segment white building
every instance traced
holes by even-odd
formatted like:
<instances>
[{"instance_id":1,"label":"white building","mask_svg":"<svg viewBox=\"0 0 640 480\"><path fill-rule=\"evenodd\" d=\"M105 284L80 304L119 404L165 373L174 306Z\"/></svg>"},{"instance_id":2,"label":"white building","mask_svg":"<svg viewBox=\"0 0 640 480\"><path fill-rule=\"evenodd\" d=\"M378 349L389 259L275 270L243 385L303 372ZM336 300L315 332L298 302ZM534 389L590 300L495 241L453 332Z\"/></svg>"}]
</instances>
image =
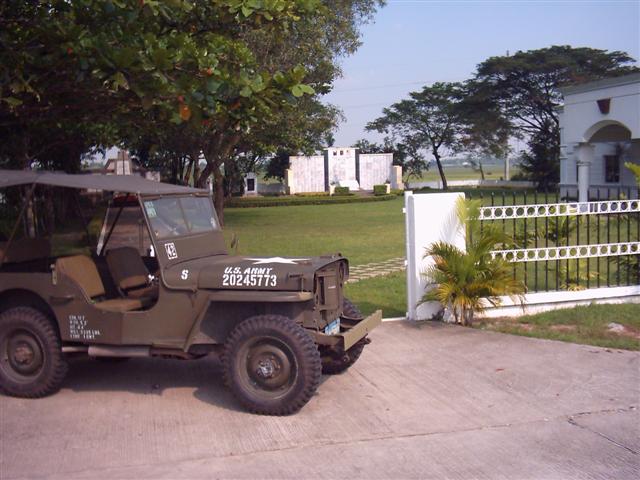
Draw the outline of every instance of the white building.
<instances>
[{"instance_id":1,"label":"white building","mask_svg":"<svg viewBox=\"0 0 640 480\"><path fill-rule=\"evenodd\" d=\"M640 72L627 75L563 88L564 106L560 111L561 168L560 173L560 190L562 196L578 197L580 201L607 197L618 198L620 194L637 198L638 190L634 175L624 166L625 162L640 163Z\"/></svg>"},{"instance_id":2,"label":"white building","mask_svg":"<svg viewBox=\"0 0 640 480\"><path fill-rule=\"evenodd\" d=\"M290 156L290 167L287 173L287 185L290 193L313 192L330 192L330 185L347 186L352 190L373 190L374 185L390 183L392 188L402 188L402 174L401 167L393 166L393 153L369 154L361 154L356 148L338 147L333 147L324 150L323 155L305 156Z\"/></svg>"}]
</instances>

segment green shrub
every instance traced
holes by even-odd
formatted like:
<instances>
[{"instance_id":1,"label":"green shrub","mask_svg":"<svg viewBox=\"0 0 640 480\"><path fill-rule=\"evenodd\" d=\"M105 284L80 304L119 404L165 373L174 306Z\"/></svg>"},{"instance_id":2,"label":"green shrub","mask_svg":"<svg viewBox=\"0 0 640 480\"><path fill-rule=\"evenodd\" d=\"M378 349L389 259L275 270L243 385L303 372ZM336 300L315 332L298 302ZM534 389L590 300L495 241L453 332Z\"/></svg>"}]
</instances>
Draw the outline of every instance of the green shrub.
<instances>
[{"instance_id":1,"label":"green shrub","mask_svg":"<svg viewBox=\"0 0 640 480\"><path fill-rule=\"evenodd\" d=\"M405 195L404 194L404 190L402 189L392 189L391 192L392 195L401 196Z\"/></svg>"},{"instance_id":2,"label":"green shrub","mask_svg":"<svg viewBox=\"0 0 640 480\"><path fill-rule=\"evenodd\" d=\"M299 193L295 193L294 195L298 197L322 197L329 196L329 192L301 192Z\"/></svg>"},{"instance_id":3,"label":"green shrub","mask_svg":"<svg viewBox=\"0 0 640 480\"><path fill-rule=\"evenodd\" d=\"M349 187L346 187L336 186L334 191L334 195L338 196L345 195L350 195L350 191Z\"/></svg>"},{"instance_id":4,"label":"green shrub","mask_svg":"<svg viewBox=\"0 0 640 480\"><path fill-rule=\"evenodd\" d=\"M374 195L378 196L387 194L387 185L385 184L381 184L377 185L374 185L373 190Z\"/></svg>"},{"instance_id":5,"label":"green shrub","mask_svg":"<svg viewBox=\"0 0 640 480\"><path fill-rule=\"evenodd\" d=\"M392 200L396 195L370 196L363 197L352 194L341 196L320 196L316 197L304 196L259 197L251 197L233 198L225 202L225 208L248 208L263 207L286 206L314 205L333 204L361 203Z\"/></svg>"}]
</instances>

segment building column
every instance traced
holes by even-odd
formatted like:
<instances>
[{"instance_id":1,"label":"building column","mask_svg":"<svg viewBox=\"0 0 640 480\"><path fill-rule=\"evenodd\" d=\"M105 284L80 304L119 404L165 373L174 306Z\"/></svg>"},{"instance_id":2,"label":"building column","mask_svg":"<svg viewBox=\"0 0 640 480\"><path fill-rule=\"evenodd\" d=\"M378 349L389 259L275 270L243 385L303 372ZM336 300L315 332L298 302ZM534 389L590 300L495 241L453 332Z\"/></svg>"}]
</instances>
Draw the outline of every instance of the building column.
<instances>
[{"instance_id":1,"label":"building column","mask_svg":"<svg viewBox=\"0 0 640 480\"><path fill-rule=\"evenodd\" d=\"M594 146L588 142L584 142L577 145L578 146L574 150L577 156L578 178L578 189L579 195L578 202L586 202L590 199L588 198L590 182L590 166L594 157Z\"/></svg>"}]
</instances>

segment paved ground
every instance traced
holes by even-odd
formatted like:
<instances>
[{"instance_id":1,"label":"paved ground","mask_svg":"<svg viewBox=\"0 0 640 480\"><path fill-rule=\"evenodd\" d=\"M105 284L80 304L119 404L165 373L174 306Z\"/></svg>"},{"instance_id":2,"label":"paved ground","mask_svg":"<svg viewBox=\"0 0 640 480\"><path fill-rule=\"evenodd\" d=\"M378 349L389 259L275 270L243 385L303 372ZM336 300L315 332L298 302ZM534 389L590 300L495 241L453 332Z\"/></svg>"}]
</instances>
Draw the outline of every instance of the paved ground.
<instances>
[{"instance_id":1,"label":"paved ground","mask_svg":"<svg viewBox=\"0 0 640 480\"><path fill-rule=\"evenodd\" d=\"M346 374L326 378L318 393L300 414L283 418L260 417L240 412L216 374L219 368L214 360L188 362L141 359L121 364L106 364L88 360L75 361L63 391L49 398L30 401L0 397L0 478L251 478L429 478L640 478L640 354L504 335L441 324L428 324L418 327L393 321L376 330L360 361Z\"/></svg>"},{"instance_id":2,"label":"paved ground","mask_svg":"<svg viewBox=\"0 0 640 480\"><path fill-rule=\"evenodd\" d=\"M347 283L355 283L361 280L389 274L398 271L404 270L406 268L404 256L383 261L359 265L350 266L349 278Z\"/></svg>"}]
</instances>

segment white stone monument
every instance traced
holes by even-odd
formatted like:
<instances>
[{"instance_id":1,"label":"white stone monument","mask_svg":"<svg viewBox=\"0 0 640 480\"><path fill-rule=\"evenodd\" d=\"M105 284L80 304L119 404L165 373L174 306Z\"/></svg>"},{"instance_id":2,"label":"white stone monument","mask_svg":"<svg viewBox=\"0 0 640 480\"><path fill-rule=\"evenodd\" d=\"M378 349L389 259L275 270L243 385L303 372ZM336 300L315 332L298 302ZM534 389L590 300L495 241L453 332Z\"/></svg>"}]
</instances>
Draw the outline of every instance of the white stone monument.
<instances>
[{"instance_id":1,"label":"white stone monument","mask_svg":"<svg viewBox=\"0 0 640 480\"><path fill-rule=\"evenodd\" d=\"M257 175L252 172L245 174L244 181L244 196L248 197L251 196L257 196L258 194Z\"/></svg>"}]
</instances>

